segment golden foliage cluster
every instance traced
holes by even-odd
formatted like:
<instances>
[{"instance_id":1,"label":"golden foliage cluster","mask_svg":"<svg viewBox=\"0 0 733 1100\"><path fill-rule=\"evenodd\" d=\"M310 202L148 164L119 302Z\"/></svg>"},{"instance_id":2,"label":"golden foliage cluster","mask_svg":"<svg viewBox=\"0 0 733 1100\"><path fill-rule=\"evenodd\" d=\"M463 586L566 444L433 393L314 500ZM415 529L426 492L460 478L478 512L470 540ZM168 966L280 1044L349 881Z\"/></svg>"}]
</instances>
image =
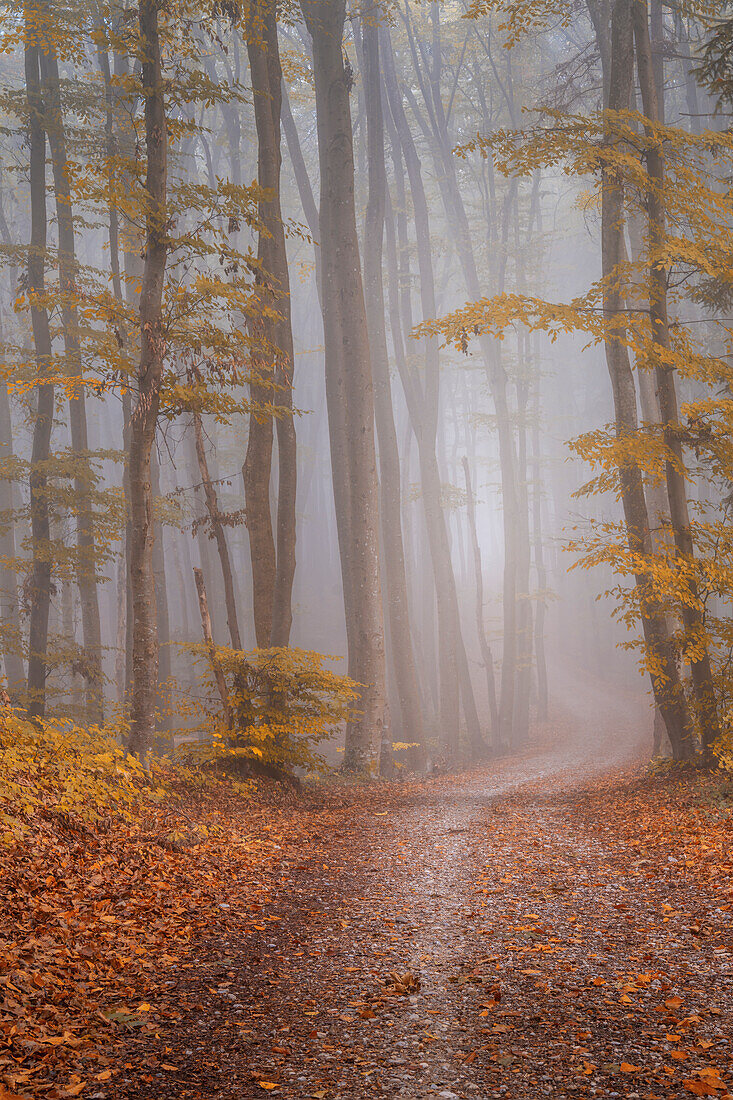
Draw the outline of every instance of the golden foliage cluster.
<instances>
[{"instance_id":1,"label":"golden foliage cluster","mask_svg":"<svg viewBox=\"0 0 733 1100\"><path fill-rule=\"evenodd\" d=\"M203 707L201 727L208 739L198 750L205 758L235 762L255 761L287 774L294 768L316 771L324 769L324 760L316 748L353 717L359 697L359 685L347 676L338 674L323 666L329 658L316 652L290 647L260 649L244 652L224 646L216 648L214 658L218 671L223 674L227 693L226 707ZM209 683L213 695L215 680L208 649L193 645L192 649L200 660L207 662Z\"/></svg>"}]
</instances>

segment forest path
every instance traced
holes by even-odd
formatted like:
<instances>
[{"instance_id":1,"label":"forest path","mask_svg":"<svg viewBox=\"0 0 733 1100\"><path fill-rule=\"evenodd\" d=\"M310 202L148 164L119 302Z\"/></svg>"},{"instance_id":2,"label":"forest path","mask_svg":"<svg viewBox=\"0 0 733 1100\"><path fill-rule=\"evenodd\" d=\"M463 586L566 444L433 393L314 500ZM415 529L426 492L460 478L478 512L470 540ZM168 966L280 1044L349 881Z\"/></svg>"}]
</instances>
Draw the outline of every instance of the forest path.
<instances>
[{"instance_id":1,"label":"forest path","mask_svg":"<svg viewBox=\"0 0 733 1100\"><path fill-rule=\"evenodd\" d=\"M209 945L209 954L174 977L183 1014L174 1032L164 1036L165 1054L136 1050L137 1071L119 1094L131 1097L249 1098L269 1095L324 1100L363 1097L437 1098L654 1097L728 1096L720 1068L730 1057L731 987L730 929L724 924L722 941L703 916L721 903L678 875L674 856L655 865L627 847L616 852L612 829L601 839L583 806L583 788L599 770L582 748L505 760L477 773L378 793L346 807L341 817L315 817L312 847L295 861L284 856L274 875L269 899L247 937L234 933ZM718 910L715 928L731 914ZM403 976L401 993L389 975Z\"/></svg>"}]
</instances>

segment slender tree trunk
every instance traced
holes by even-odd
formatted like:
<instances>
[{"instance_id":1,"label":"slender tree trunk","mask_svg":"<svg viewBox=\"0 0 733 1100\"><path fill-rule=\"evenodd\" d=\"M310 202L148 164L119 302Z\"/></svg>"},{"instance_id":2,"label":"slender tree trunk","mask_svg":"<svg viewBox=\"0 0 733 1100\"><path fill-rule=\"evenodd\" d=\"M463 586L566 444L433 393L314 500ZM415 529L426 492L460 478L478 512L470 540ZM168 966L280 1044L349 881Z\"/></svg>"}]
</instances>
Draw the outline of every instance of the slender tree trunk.
<instances>
[{"instance_id":1,"label":"slender tree trunk","mask_svg":"<svg viewBox=\"0 0 733 1100\"><path fill-rule=\"evenodd\" d=\"M540 382L541 376L539 355L536 355L536 373L534 385L534 413L532 429L532 535L537 591L534 636L535 658L537 678L537 716L540 723L548 719L548 684L544 629L547 595L547 575L544 558L544 548L542 514L542 480L540 438Z\"/></svg>"},{"instance_id":2,"label":"slender tree trunk","mask_svg":"<svg viewBox=\"0 0 733 1100\"><path fill-rule=\"evenodd\" d=\"M225 676L218 658L212 632L211 622L203 572L200 568L194 568L194 576L198 597L204 642L215 679L215 682L222 706L227 726L232 727L232 716Z\"/></svg>"},{"instance_id":3,"label":"slender tree trunk","mask_svg":"<svg viewBox=\"0 0 733 1100\"><path fill-rule=\"evenodd\" d=\"M354 204L354 172L352 130L349 101L350 77L345 69L342 48L346 0L301 0L301 7L313 42L318 140L321 177L320 231L322 247L327 394L332 445L332 464L346 612L350 675L363 685L360 701L361 716L348 726L344 765L347 769L362 772L377 771L386 715L384 635L380 582L378 492L374 430L374 403L370 356Z\"/></svg>"},{"instance_id":4,"label":"slender tree trunk","mask_svg":"<svg viewBox=\"0 0 733 1100\"><path fill-rule=\"evenodd\" d=\"M159 519L154 519L153 568L156 604L156 621L159 653L158 686L169 685L172 675L171 636L163 525ZM151 453L151 489L154 507L161 494L160 485L160 466L154 447ZM170 715L165 707L158 715L158 727L164 731L170 729Z\"/></svg>"},{"instance_id":5,"label":"slender tree trunk","mask_svg":"<svg viewBox=\"0 0 733 1100\"><path fill-rule=\"evenodd\" d=\"M125 702L127 685L125 680L126 668L126 648L125 644L127 631L127 595L129 587L127 565L124 544L117 564L117 625L116 634L114 676L117 692L117 701L121 708Z\"/></svg>"},{"instance_id":6,"label":"slender tree trunk","mask_svg":"<svg viewBox=\"0 0 733 1100\"><path fill-rule=\"evenodd\" d=\"M29 714L34 717L44 717L46 704L47 650L51 590L50 517L47 466L49 458L54 408L54 386L49 380L52 348L48 314L44 304L47 218L46 209L46 158L44 116L40 74L40 30L43 18L36 3L28 2L25 8L25 73L29 126L31 233L28 263L28 286L38 382L30 470L30 508L32 551L32 565L30 582L29 651L27 686Z\"/></svg>"},{"instance_id":7,"label":"slender tree trunk","mask_svg":"<svg viewBox=\"0 0 733 1100\"><path fill-rule=\"evenodd\" d=\"M282 85L281 120L292 168L303 210L313 242L316 284L318 299L322 308L322 268L320 242L319 218L311 184L300 141L288 98L286 85L283 80Z\"/></svg>"},{"instance_id":8,"label":"slender tree trunk","mask_svg":"<svg viewBox=\"0 0 733 1100\"><path fill-rule=\"evenodd\" d=\"M105 90L105 150L108 168L107 175L108 199L108 238L113 292L121 314L127 298L128 304L133 296L132 285L123 289L120 261L120 222L118 206L114 196L116 177L115 165L119 162L119 147L125 144L124 135L118 135L119 115L117 100L118 92L112 78L108 48L104 41L107 34L102 13L98 11L96 16L97 46L97 59ZM123 476L126 521L123 537L123 590L118 596L117 657L115 663L115 677L120 705L124 702L132 686L132 590L130 578L131 516L128 461L125 461ZM129 432L131 413L130 391L126 387L122 396L123 451L129 455ZM124 366L130 366L131 348L130 333L122 320L117 329ZM127 59L115 53L117 78L127 74Z\"/></svg>"},{"instance_id":9,"label":"slender tree trunk","mask_svg":"<svg viewBox=\"0 0 733 1100\"><path fill-rule=\"evenodd\" d=\"M623 242L624 186L617 172L605 170L602 182L602 257L605 282L604 317L619 333L618 338L608 337L605 344L607 362L612 385L617 433L620 438L632 438L638 431L636 391L625 339L624 312L624 291L620 271L625 252ZM636 575L644 637L650 660L650 673L655 701L663 716L675 757L686 758L692 754L688 711L665 616L649 590L652 579L649 569L640 564ZM632 9L636 0L616 0L613 13L609 85L609 109L616 112L628 109L633 73L633 42ZM630 456L619 469L622 501L630 551L643 563L652 557L653 551L641 469ZM616 140L611 133L607 139L610 145Z\"/></svg>"},{"instance_id":10,"label":"slender tree trunk","mask_svg":"<svg viewBox=\"0 0 733 1100\"><path fill-rule=\"evenodd\" d=\"M72 450L76 471L74 478L77 538L76 576L80 599L88 718L93 723L102 724L104 698L101 659L101 628L96 573L96 548L92 499L94 475L89 456L85 392L83 383L77 383L69 396L69 415ZM57 222L62 325L66 360L66 372L74 380L83 375L77 302L77 262L64 121L61 107L58 62L52 37L46 32L41 57L41 69L48 141L51 152ZM45 4L43 10L46 26L50 30L51 13Z\"/></svg>"},{"instance_id":11,"label":"slender tree trunk","mask_svg":"<svg viewBox=\"0 0 733 1100\"><path fill-rule=\"evenodd\" d=\"M142 56L142 84L145 101L146 172L145 257L139 307L141 342L137 398L131 419L129 464L132 532L131 549L131 577L133 597L133 679L130 751L142 757L150 750L154 738L158 675L158 645L153 558L154 523L151 478L151 457L158 417L165 350L165 339L162 306L167 250L167 125L162 74L158 18L158 0L139 0L139 25Z\"/></svg>"},{"instance_id":12,"label":"slender tree trunk","mask_svg":"<svg viewBox=\"0 0 733 1100\"><path fill-rule=\"evenodd\" d=\"M21 631L16 571L12 564L1 564L0 569L0 618L3 630L3 655L8 693L14 705L18 704L23 691L25 676L22 657L23 639ZM15 562L16 554L13 481L3 476L0 480L0 555L9 563ZM0 464L11 466L13 459L13 440L11 411L6 382L3 377L0 381ZM0 328L0 344L5 337Z\"/></svg>"},{"instance_id":13,"label":"slender tree trunk","mask_svg":"<svg viewBox=\"0 0 733 1100\"><path fill-rule=\"evenodd\" d=\"M376 421L379 445L380 497L390 647L389 651L400 708L404 741L421 744L424 739L421 704L413 651L402 532L400 464L392 397L386 336L383 276L383 249L386 191L386 173L384 153L384 127L381 94L378 16L373 13L362 21L363 77L366 106L368 153L369 191L364 234L364 271L366 304L373 372Z\"/></svg>"},{"instance_id":14,"label":"slender tree trunk","mask_svg":"<svg viewBox=\"0 0 733 1100\"><path fill-rule=\"evenodd\" d=\"M3 651L7 688L12 704L19 705L25 688L25 674L23 658L24 640L21 628L16 566L2 564L0 568L0 615L5 635ZM0 554L9 564L16 561L16 542L15 495L13 478L0 478ZM6 381L3 377L0 381L0 463L11 468L14 460L13 429L11 407ZM0 238L5 246L11 249L13 241L3 208L2 191L0 186ZM11 265L11 293L17 297L18 267ZM6 337L0 316L0 348L4 347ZM4 358L0 349L0 361Z\"/></svg>"},{"instance_id":15,"label":"slender tree trunk","mask_svg":"<svg viewBox=\"0 0 733 1100\"><path fill-rule=\"evenodd\" d=\"M280 199L281 146L280 124L282 76L278 44L275 0L253 0L248 15L248 45L258 143L258 183L267 191L258 208L264 229L259 238L258 257L261 267L258 276L263 318L257 335L265 346L255 357L256 370L263 375L264 386L253 386L253 399L264 404L274 402L287 411L277 418L278 488L276 540L273 540L269 493L272 446L272 420L252 414L244 474L248 525L252 560L255 624L258 646L287 646L292 622L292 595L295 567L297 461L295 427L292 411L293 364L294 360L288 263Z\"/></svg>"},{"instance_id":16,"label":"slender tree trunk","mask_svg":"<svg viewBox=\"0 0 733 1100\"><path fill-rule=\"evenodd\" d=\"M130 314L137 314L143 274L141 257L144 250L141 230L129 220L125 226L125 232L120 234L119 213L114 199L115 184L120 185L111 171L107 182L110 189L110 245L113 279L113 289L116 295L119 279L119 293L118 302L122 302L122 280L119 268L119 250L111 247L116 232L122 245L124 258L124 297ZM118 106L119 87L124 87L129 77L130 68L128 56L116 49L113 54L114 68L114 83L105 75L106 69L102 58L102 70L106 93L106 147L116 156L119 150L123 175L121 183L123 191L129 184L129 170L127 166L134 161L136 154L136 136L129 120ZM131 697L133 678L133 634L134 624L132 570L132 506L129 463L132 407L131 391L127 390L122 395L123 443L127 458L123 478L126 508L125 549L127 583L126 592L125 687L127 698ZM131 380L135 377L140 357L139 330L120 333Z\"/></svg>"},{"instance_id":17,"label":"slender tree trunk","mask_svg":"<svg viewBox=\"0 0 733 1100\"><path fill-rule=\"evenodd\" d=\"M479 644L487 680L487 690L491 719L491 732L494 749L498 749L499 720L493 657L486 633L484 618L483 601L484 603L482 557L477 532L475 513L475 504L468 459L465 455L462 461L466 486L468 519L474 560L476 595L476 619Z\"/></svg>"},{"instance_id":18,"label":"slender tree trunk","mask_svg":"<svg viewBox=\"0 0 733 1100\"><path fill-rule=\"evenodd\" d=\"M670 338L667 294L665 184L664 155L661 142L655 135L653 125L663 123L659 94L663 80L661 74L661 57L656 73L652 53L646 0L637 0L633 9L634 33L637 55L637 68L645 115L648 120L646 161L649 183L647 202L649 249L649 305L654 349L655 373L665 443L672 457L665 465L667 491L677 556L683 568L694 568L694 545L690 526L682 445L679 434L679 417L674 370L669 364ZM682 601L682 618L691 647L690 665L703 751L708 758L720 732L716 695L703 611L696 580L692 576L688 583L690 599ZM658 3L655 8L656 20L661 23L661 10Z\"/></svg>"},{"instance_id":19,"label":"slender tree trunk","mask_svg":"<svg viewBox=\"0 0 733 1100\"><path fill-rule=\"evenodd\" d=\"M228 627L232 647L237 650L242 650L242 645L237 616L236 601L231 563L222 516L219 506L217 494L211 479L208 466L201 414L195 411L192 416L197 458L205 496L205 500L212 532L216 542L222 573Z\"/></svg>"},{"instance_id":20,"label":"slender tree trunk","mask_svg":"<svg viewBox=\"0 0 733 1100\"><path fill-rule=\"evenodd\" d=\"M533 648L532 639L532 606L529 596L531 557L529 518L527 434L526 426L528 395L528 381L522 377L517 384L517 524L518 528L517 579L517 672L515 682L515 696L513 734L514 744L523 745L528 740ZM525 333L520 339L520 361L518 368L520 372L527 372L528 337Z\"/></svg>"}]
</instances>

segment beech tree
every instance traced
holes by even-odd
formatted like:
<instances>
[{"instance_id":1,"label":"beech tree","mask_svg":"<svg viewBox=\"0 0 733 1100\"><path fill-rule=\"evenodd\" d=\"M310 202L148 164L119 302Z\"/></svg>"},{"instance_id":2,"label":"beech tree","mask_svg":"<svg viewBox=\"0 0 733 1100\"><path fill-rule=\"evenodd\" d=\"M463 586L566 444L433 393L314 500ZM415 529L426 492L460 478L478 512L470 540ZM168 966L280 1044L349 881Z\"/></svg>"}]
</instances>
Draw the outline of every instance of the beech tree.
<instances>
[{"instance_id":1,"label":"beech tree","mask_svg":"<svg viewBox=\"0 0 733 1100\"><path fill-rule=\"evenodd\" d=\"M374 403L369 342L354 206L354 167L349 93L353 74L345 68L342 47L346 0L301 0L302 13L312 39L321 184L319 223L321 239L326 376L332 466L349 655L349 676L363 686L360 698L361 716L348 725L344 767L357 772L378 769L382 737L387 730L384 639L378 533L378 492L374 433Z\"/></svg>"},{"instance_id":2,"label":"beech tree","mask_svg":"<svg viewBox=\"0 0 733 1100\"><path fill-rule=\"evenodd\" d=\"M250 416L247 454L243 470L252 566L255 631L259 647L288 645L292 620L291 603L295 566L297 463L292 394L294 359L287 250L280 198L281 143L281 95L282 73L280 64L275 0L252 0L247 15L247 36L258 144L258 182L265 191L258 210L261 223L258 248L260 296L256 335L263 348L256 362L252 396L262 405L275 403L283 410L276 420L278 452L278 483L276 535L273 539L270 511L270 478L273 427L271 415L257 412Z\"/></svg>"}]
</instances>

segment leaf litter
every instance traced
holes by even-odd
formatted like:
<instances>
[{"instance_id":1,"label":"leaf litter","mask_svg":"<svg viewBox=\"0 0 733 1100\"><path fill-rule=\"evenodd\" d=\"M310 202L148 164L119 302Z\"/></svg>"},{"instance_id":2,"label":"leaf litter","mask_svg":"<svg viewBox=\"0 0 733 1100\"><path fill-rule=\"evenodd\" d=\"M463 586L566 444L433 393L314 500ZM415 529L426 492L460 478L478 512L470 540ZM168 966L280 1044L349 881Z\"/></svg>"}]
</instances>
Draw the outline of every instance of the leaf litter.
<instances>
[{"instance_id":1,"label":"leaf litter","mask_svg":"<svg viewBox=\"0 0 733 1100\"><path fill-rule=\"evenodd\" d=\"M183 854L151 842L152 822L125 838L100 832L82 845L55 836L12 872L26 907L13 937L6 937L2 1024L10 1053L0 1055L6 1096L81 1096L144 1100L286 1096L322 1099L361 1097L627 1097L633 1100L698 1096L729 1098L733 1075L730 1020L733 997L731 814L711 804L708 779L656 778L624 770L600 779L547 758L502 761L468 776L337 789L268 807L266 799L220 805L204 797L192 820L210 835Z\"/></svg>"}]
</instances>

